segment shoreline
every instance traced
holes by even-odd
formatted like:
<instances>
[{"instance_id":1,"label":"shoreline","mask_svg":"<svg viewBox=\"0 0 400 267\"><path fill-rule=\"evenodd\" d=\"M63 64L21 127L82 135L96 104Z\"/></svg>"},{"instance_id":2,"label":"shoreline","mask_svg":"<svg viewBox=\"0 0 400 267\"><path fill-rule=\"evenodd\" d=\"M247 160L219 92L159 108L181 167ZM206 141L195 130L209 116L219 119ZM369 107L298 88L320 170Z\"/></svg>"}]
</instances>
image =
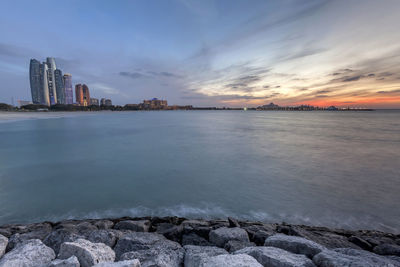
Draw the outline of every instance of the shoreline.
<instances>
[{"instance_id":1,"label":"shoreline","mask_svg":"<svg viewBox=\"0 0 400 267\"><path fill-rule=\"evenodd\" d=\"M219 219L189 219L181 217L121 217L116 218L69 220L54 222L43 222L27 224L8 224L0 226L0 266L7 266L13 259L22 264L27 250L36 255L34 251L39 251L36 264L40 262L44 266L80 266L91 266L101 262L109 262L99 266L225 266L220 262L233 262L234 266L255 266L266 266L265 259L287 262L294 259L305 264L300 266L326 266L323 262L338 266L345 263L368 265L392 264L392 266L400 266L400 234L396 234L373 230L349 230L282 223L267 223L239 220L233 218ZM122 264L113 261L128 261L127 265L115 265ZM2 245L6 254L2 257ZM47 251L46 257L43 256L43 251ZM61 262L68 265L56 265ZM36 258L31 255L29 260Z\"/></svg>"}]
</instances>

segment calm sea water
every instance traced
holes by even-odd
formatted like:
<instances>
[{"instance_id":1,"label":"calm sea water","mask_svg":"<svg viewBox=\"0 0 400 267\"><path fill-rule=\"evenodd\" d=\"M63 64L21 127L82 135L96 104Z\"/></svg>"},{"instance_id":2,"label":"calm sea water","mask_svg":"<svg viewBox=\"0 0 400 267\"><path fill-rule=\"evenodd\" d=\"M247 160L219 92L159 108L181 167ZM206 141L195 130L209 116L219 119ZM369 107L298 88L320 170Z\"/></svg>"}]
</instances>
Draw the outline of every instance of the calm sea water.
<instances>
[{"instance_id":1,"label":"calm sea water","mask_svg":"<svg viewBox=\"0 0 400 267\"><path fill-rule=\"evenodd\" d=\"M173 215L193 217L215 217L234 216L239 218L272 222L285 222L348 228L377 229L400 233L400 111L350 112L271 112L239 111L173 111L166 112L43 113L0 113L0 223L19 223L70 218L158 215Z\"/></svg>"}]
</instances>

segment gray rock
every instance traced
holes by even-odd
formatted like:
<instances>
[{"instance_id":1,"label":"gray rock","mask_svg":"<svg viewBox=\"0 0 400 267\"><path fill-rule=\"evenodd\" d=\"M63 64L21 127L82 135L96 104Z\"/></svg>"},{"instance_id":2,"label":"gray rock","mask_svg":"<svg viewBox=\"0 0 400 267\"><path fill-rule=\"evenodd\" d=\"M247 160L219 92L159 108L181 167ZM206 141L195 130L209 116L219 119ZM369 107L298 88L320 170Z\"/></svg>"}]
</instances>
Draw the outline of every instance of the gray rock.
<instances>
[{"instance_id":1,"label":"gray rock","mask_svg":"<svg viewBox=\"0 0 400 267\"><path fill-rule=\"evenodd\" d=\"M183 231L183 226L181 225L177 226L169 223L160 223L157 227L157 228L156 232L162 234L167 238L173 241L177 242L181 242Z\"/></svg>"},{"instance_id":2,"label":"gray rock","mask_svg":"<svg viewBox=\"0 0 400 267\"><path fill-rule=\"evenodd\" d=\"M18 245L23 243L28 240L35 239L43 240L47 235L51 232L52 228L49 224L45 223L44 224L40 224L33 226L30 229L33 231L22 233L16 233L12 235L9 239L9 240L6 252L11 250Z\"/></svg>"},{"instance_id":3,"label":"gray rock","mask_svg":"<svg viewBox=\"0 0 400 267\"><path fill-rule=\"evenodd\" d=\"M157 248L147 249L141 250L128 252L123 254L120 258L122 260L138 259L140 262L142 267L179 267L183 265L184 252L184 248L178 248L174 249L170 248L163 248L155 247Z\"/></svg>"},{"instance_id":4,"label":"gray rock","mask_svg":"<svg viewBox=\"0 0 400 267\"><path fill-rule=\"evenodd\" d=\"M49 263L55 258L55 254L53 250L45 245L40 240L36 239L32 239L24 242L24 243L17 246L12 250L4 255L0 260L0 267L26 267L47 265Z\"/></svg>"},{"instance_id":5,"label":"gray rock","mask_svg":"<svg viewBox=\"0 0 400 267\"><path fill-rule=\"evenodd\" d=\"M116 262L108 262L100 263L93 266L95 267L141 267L141 265L138 259L134 259L132 260L128 260Z\"/></svg>"},{"instance_id":6,"label":"gray rock","mask_svg":"<svg viewBox=\"0 0 400 267\"><path fill-rule=\"evenodd\" d=\"M382 255L391 255L400 256L400 246L396 245L388 244L383 244L376 246L373 250L374 253Z\"/></svg>"},{"instance_id":7,"label":"gray rock","mask_svg":"<svg viewBox=\"0 0 400 267\"><path fill-rule=\"evenodd\" d=\"M377 255L373 253L367 251L349 248L338 248L340 249L329 250L325 250L318 254L313 257L313 260L316 265L323 267L337 267L341 266L362 267L385 266L389 266L393 267L396 266L400 266L400 259L397 260L393 258L382 256Z\"/></svg>"},{"instance_id":8,"label":"gray rock","mask_svg":"<svg viewBox=\"0 0 400 267\"><path fill-rule=\"evenodd\" d=\"M113 250L108 246L102 243L93 243L87 240L83 239L79 239L73 242L66 242L61 244L60 251L58 257L61 259L66 259L74 255L77 257L82 267L86 267L94 265L101 262L115 261L115 254Z\"/></svg>"},{"instance_id":9,"label":"gray rock","mask_svg":"<svg viewBox=\"0 0 400 267\"><path fill-rule=\"evenodd\" d=\"M100 220L98 221L97 221L93 224L99 229L111 229L114 225L114 223L112 221L108 220Z\"/></svg>"},{"instance_id":10,"label":"gray rock","mask_svg":"<svg viewBox=\"0 0 400 267\"><path fill-rule=\"evenodd\" d=\"M83 236L79 235L76 230L62 229L57 229L49 234L43 241L46 245L50 247L54 250L56 254L58 254L61 244L65 242L72 242L78 239L83 238Z\"/></svg>"},{"instance_id":11,"label":"gray rock","mask_svg":"<svg viewBox=\"0 0 400 267\"><path fill-rule=\"evenodd\" d=\"M276 234L266 239L264 246L268 246L277 247L288 251L293 253L305 255L311 258L315 255L326 249L326 248L314 242L301 237L293 236L289 236L281 234Z\"/></svg>"},{"instance_id":12,"label":"gray rock","mask_svg":"<svg viewBox=\"0 0 400 267\"><path fill-rule=\"evenodd\" d=\"M183 227L187 227L188 226L193 228L202 227L207 227L209 226L209 222L204 220L186 220L181 223L181 224Z\"/></svg>"},{"instance_id":13,"label":"gray rock","mask_svg":"<svg viewBox=\"0 0 400 267\"><path fill-rule=\"evenodd\" d=\"M75 227L78 232L78 234L85 236L87 236L93 231L94 231L98 230L97 226L96 226L89 222L84 222L78 223Z\"/></svg>"},{"instance_id":14,"label":"gray rock","mask_svg":"<svg viewBox=\"0 0 400 267\"><path fill-rule=\"evenodd\" d=\"M126 221L121 221L116 224L115 223L114 229L123 230L131 230L137 232L148 232L150 227L150 221L148 220L141 220L137 221L129 220L124 220Z\"/></svg>"},{"instance_id":15,"label":"gray rock","mask_svg":"<svg viewBox=\"0 0 400 267\"><path fill-rule=\"evenodd\" d=\"M226 250L213 246L198 246L188 245L184 247L185 249L185 254L184 263L185 267L195 267L199 266L202 260L213 256L223 255L228 254Z\"/></svg>"},{"instance_id":16,"label":"gray rock","mask_svg":"<svg viewBox=\"0 0 400 267\"><path fill-rule=\"evenodd\" d=\"M92 242L97 243L103 243L111 247L112 249L116 243L118 236L119 235L115 232L118 230L109 229L105 230L106 229L101 229L103 230L98 230L92 231L89 235L87 239Z\"/></svg>"},{"instance_id":17,"label":"gray rock","mask_svg":"<svg viewBox=\"0 0 400 267\"><path fill-rule=\"evenodd\" d=\"M0 235L0 259L3 256L6 250L6 249L8 242L8 238L4 237L6 236Z\"/></svg>"},{"instance_id":18,"label":"gray rock","mask_svg":"<svg viewBox=\"0 0 400 267\"><path fill-rule=\"evenodd\" d=\"M230 252L231 253L244 248L248 247L252 247L256 246L256 244L252 242L246 242L234 240L230 240L225 244L224 249Z\"/></svg>"},{"instance_id":19,"label":"gray rock","mask_svg":"<svg viewBox=\"0 0 400 267\"><path fill-rule=\"evenodd\" d=\"M180 246L178 243L168 240L162 235L156 233L142 232L133 232L123 236L118 240L116 246L115 244L114 250L116 254L118 260L122 254L128 252L146 249L150 249L157 245L157 246L167 248L167 247L172 248L179 248Z\"/></svg>"},{"instance_id":20,"label":"gray rock","mask_svg":"<svg viewBox=\"0 0 400 267\"><path fill-rule=\"evenodd\" d=\"M229 227L233 228L236 227L240 227L240 225L237 220L231 217L228 217L228 219Z\"/></svg>"},{"instance_id":21,"label":"gray rock","mask_svg":"<svg viewBox=\"0 0 400 267\"><path fill-rule=\"evenodd\" d=\"M194 233L189 233L191 234L183 235L182 238L182 245L184 246L188 245L205 246L211 246L213 245L204 238Z\"/></svg>"},{"instance_id":22,"label":"gray rock","mask_svg":"<svg viewBox=\"0 0 400 267\"><path fill-rule=\"evenodd\" d=\"M72 256L67 259L56 259L51 262L47 267L80 267L80 264L77 257L76 256Z\"/></svg>"},{"instance_id":23,"label":"gray rock","mask_svg":"<svg viewBox=\"0 0 400 267\"><path fill-rule=\"evenodd\" d=\"M348 238L348 240L361 248L365 250L371 251L372 249L372 245L370 243L363 239L357 236L352 236Z\"/></svg>"},{"instance_id":24,"label":"gray rock","mask_svg":"<svg viewBox=\"0 0 400 267\"><path fill-rule=\"evenodd\" d=\"M248 242L249 242L249 238L247 233L244 229L238 228L232 228L222 227L217 229L210 231L209 236L209 241L214 244L220 247L224 247L224 246L228 241L233 240Z\"/></svg>"},{"instance_id":25,"label":"gray rock","mask_svg":"<svg viewBox=\"0 0 400 267\"><path fill-rule=\"evenodd\" d=\"M264 266L273 267L313 267L315 266L312 261L303 255L297 254L292 253L279 248L273 247L248 247L237 251L233 254L247 254L255 258L258 262Z\"/></svg>"},{"instance_id":26,"label":"gray rock","mask_svg":"<svg viewBox=\"0 0 400 267\"><path fill-rule=\"evenodd\" d=\"M235 255L221 255L215 256L202 260L199 266L200 267L254 267L261 267L263 266L259 263L252 257L246 254L239 254Z\"/></svg>"}]
</instances>

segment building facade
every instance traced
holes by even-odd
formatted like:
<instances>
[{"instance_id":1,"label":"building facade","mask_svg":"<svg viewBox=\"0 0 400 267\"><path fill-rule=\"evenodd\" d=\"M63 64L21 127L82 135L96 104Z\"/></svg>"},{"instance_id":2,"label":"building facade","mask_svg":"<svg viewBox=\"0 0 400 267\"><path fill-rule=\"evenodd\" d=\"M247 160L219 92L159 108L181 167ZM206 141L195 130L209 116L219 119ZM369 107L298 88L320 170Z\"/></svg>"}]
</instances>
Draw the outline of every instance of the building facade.
<instances>
[{"instance_id":1,"label":"building facade","mask_svg":"<svg viewBox=\"0 0 400 267\"><path fill-rule=\"evenodd\" d=\"M48 87L50 100L50 104L53 105L57 103L57 96L55 82L55 72L56 68L55 59L51 57L48 57L45 64L47 64L48 70L47 69Z\"/></svg>"},{"instance_id":2,"label":"building facade","mask_svg":"<svg viewBox=\"0 0 400 267\"><path fill-rule=\"evenodd\" d=\"M95 98L90 98L90 105L94 105L99 106L99 99Z\"/></svg>"},{"instance_id":3,"label":"building facade","mask_svg":"<svg viewBox=\"0 0 400 267\"><path fill-rule=\"evenodd\" d=\"M75 87L76 101L79 105L84 106L88 106L90 103L90 95L88 86L85 84L77 84Z\"/></svg>"},{"instance_id":4,"label":"building facade","mask_svg":"<svg viewBox=\"0 0 400 267\"><path fill-rule=\"evenodd\" d=\"M100 104L102 106L112 106L112 102L111 99L102 98Z\"/></svg>"},{"instance_id":5,"label":"building facade","mask_svg":"<svg viewBox=\"0 0 400 267\"><path fill-rule=\"evenodd\" d=\"M56 69L54 72L55 82L56 91L57 99L56 103L59 104L65 104L65 95L64 82L62 72L60 69Z\"/></svg>"},{"instance_id":6,"label":"building facade","mask_svg":"<svg viewBox=\"0 0 400 267\"><path fill-rule=\"evenodd\" d=\"M30 84L31 90L32 102L35 104L43 104L44 100L44 94L42 86L41 73L41 64L38 60L34 59L31 59L30 62L30 72L29 70L30 76Z\"/></svg>"},{"instance_id":7,"label":"building facade","mask_svg":"<svg viewBox=\"0 0 400 267\"><path fill-rule=\"evenodd\" d=\"M155 110L166 109L168 108L168 105L166 100L160 100L156 98L154 98L150 100L144 100L142 104L141 104L143 109Z\"/></svg>"},{"instance_id":8,"label":"building facade","mask_svg":"<svg viewBox=\"0 0 400 267\"><path fill-rule=\"evenodd\" d=\"M65 104L73 104L73 94L72 79L72 75L67 73L63 75L64 90L65 100Z\"/></svg>"}]
</instances>

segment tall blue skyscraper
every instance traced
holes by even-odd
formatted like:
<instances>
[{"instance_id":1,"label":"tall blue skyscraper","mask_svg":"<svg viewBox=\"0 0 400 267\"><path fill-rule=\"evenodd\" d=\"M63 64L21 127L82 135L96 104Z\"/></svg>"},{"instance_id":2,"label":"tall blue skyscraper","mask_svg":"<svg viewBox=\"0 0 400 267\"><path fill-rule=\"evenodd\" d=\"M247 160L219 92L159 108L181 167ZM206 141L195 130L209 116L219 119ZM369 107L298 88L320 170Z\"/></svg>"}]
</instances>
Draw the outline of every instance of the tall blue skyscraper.
<instances>
[{"instance_id":1,"label":"tall blue skyscraper","mask_svg":"<svg viewBox=\"0 0 400 267\"><path fill-rule=\"evenodd\" d=\"M41 66L39 61L35 59L31 59L30 62L30 83L32 99L32 103L35 104L42 104L42 95L41 88L42 90L40 70Z\"/></svg>"},{"instance_id":2,"label":"tall blue skyscraper","mask_svg":"<svg viewBox=\"0 0 400 267\"><path fill-rule=\"evenodd\" d=\"M54 72L55 83L56 93L57 98L56 99L58 104L65 104L65 98L64 83L63 79L62 72L60 69L56 69Z\"/></svg>"},{"instance_id":3,"label":"tall blue skyscraper","mask_svg":"<svg viewBox=\"0 0 400 267\"><path fill-rule=\"evenodd\" d=\"M73 94L72 79L72 75L67 73L63 75L64 84L65 100L65 104L73 104Z\"/></svg>"},{"instance_id":4,"label":"tall blue skyscraper","mask_svg":"<svg viewBox=\"0 0 400 267\"><path fill-rule=\"evenodd\" d=\"M55 59L51 57L47 57L46 61L47 62L43 64L47 64L48 68L48 74L47 72L48 80L48 85L50 101L50 104L53 105L57 103L57 95L55 83L55 73L54 73L56 69Z\"/></svg>"}]
</instances>

